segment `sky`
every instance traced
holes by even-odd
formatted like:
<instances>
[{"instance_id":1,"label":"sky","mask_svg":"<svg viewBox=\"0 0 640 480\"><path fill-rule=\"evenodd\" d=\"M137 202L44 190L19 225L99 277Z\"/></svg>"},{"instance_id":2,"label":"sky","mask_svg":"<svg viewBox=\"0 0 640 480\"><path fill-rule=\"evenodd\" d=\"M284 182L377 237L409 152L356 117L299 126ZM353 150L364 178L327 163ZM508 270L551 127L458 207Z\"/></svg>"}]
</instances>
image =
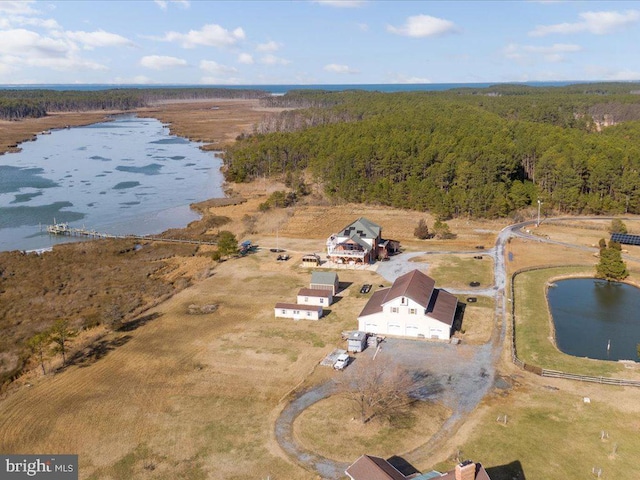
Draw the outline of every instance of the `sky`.
<instances>
[{"instance_id":1,"label":"sky","mask_svg":"<svg viewBox=\"0 0 640 480\"><path fill-rule=\"evenodd\" d=\"M453 1L307 0L272 1L152 0L16 1L0 0L0 84L164 84L215 85L459 83L559 81L617 81L640 80L640 1L555 1L551 0Z\"/></svg>"}]
</instances>

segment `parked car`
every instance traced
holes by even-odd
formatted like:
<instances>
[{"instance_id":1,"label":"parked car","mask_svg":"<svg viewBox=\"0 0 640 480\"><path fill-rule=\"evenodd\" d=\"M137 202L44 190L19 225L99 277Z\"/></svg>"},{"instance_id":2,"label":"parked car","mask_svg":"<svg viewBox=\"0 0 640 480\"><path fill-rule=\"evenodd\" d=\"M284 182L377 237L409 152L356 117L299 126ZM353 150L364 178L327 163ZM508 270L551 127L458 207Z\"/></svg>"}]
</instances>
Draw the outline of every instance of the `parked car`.
<instances>
[{"instance_id":1,"label":"parked car","mask_svg":"<svg viewBox=\"0 0 640 480\"><path fill-rule=\"evenodd\" d=\"M350 361L350 357L348 354L344 353L339 355L335 363L334 364L334 369L339 370L343 370L348 365Z\"/></svg>"}]
</instances>

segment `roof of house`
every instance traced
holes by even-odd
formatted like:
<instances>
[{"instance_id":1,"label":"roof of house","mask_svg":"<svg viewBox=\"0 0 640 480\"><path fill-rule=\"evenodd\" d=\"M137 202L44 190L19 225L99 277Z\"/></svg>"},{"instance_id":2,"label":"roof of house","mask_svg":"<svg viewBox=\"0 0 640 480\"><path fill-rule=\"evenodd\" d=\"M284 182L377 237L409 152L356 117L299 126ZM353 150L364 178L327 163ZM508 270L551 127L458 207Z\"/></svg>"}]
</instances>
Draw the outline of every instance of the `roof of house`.
<instances>
[{"instance_id":1,"label":"roof of house","mask_svg":"<svg viewBox=\"0 0 640 480\"><path fill-rule=\"evenodd\" d=\"M435 289L428 307L427 308L427 315L450 326L453 324L458 301L457 297L441 289Z\"/></svg>"},{"instance_id":2,"label":"roof of house","mask_svg":"<svg viewBox=\"0 0 640 480\"><path fill-rule=\"evenodd\" d=\"M285 303L276 303L275 306L276 309L298 310L311 311L317 311L322 309L322 306L310 305L301 304Z\"/></svg>"},{"instance_id":3,"label":"roof of house","mask_svg":"<svg viewBox=\"0 0 640 480\"><path fill-rule=\"evenodd\" d=\"M327 289L319 289L301 288L298 293L298 296L319 297L328 298L332 297L332 292Z\"/></svg>"},{"instance_id":4,"label":"roof of house","mask_svg":"<svg viewBox=\"0 0 640 480\"><path fill-rule=\"evenodd\" d=\"M390 288L386 288L374 292L365 306L359 315L360 317L374 314L379 313L383 311L382 305L387 294Z\"/></svg>"},{"instance_id":5,"label":"roof of house","mask_svg":"<svg viewBox=\"0 0 640 480\"><path fill-rule=\"evenodd\" d=\"M426 309L428 307L435 285L435 280L420 271L416 269L397 278L388 292L386 297L382 303L386 303L399 297L407 297L420 305Z\"/></svg>"},{"instance_id":6,"label":"roof of house","mask_svg":"<svg viewBox=\"0 0 640 480\"><path fill-rule=\"evenodd\" d=\"M317 284L334 285L338 278L337 273L333 272L327 272L313 271L311 277L311 284Z\"/></svg>"},{"instance_id":7,"label":"roof of house","mask_svg":"<svg viewBox=\"0 0 640 480\"><path fill-rule=\"evenodd\" d=\"M367 455L363 455L346 469L345 473L354 480L406 480L406 477L396 469L388 462L383 458Z\"/></svg>"},{"instance_id":8,"label":"roof of house","mask_svg":"<svg viewBox=\"0 0 640 480\"><path fill-rule=\"evenodd\" d=\"M363 217L361 217L343 229L341 236L351 237L352 233L357 233L360 237L365 238L375 239L379 236L381 231L381 227L374 223Z\"/></svg>"},{"instance_id":9,"label":"roof of house","mask_svg":"<svg viewBox=\"0 0 640 480\"><path fill-rule=\"evenodd\" d=\"M375 291L361 312L359 317L375 314L382 312L384 304L399 297L408 297L423 307L430 317L450 326L453 324L458 301L455 296L444 290L434 288L435 284L434 280L418 270L414 270L396 279L392 287Z\"/></svg>"}]
</instances>

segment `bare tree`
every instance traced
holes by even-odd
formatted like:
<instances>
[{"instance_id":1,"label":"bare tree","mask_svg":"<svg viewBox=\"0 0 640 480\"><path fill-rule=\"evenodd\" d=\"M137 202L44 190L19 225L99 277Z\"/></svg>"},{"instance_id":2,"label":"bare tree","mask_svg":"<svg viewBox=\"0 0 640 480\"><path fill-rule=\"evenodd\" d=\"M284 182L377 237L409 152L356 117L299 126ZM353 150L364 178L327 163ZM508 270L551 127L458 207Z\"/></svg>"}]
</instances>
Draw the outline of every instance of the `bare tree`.
<instances>
[{"instance_id":1,"label":"bare tree","mask_svg":"<svg viewBox=\"0 0 640 480\"><path fill-rule=\"evenodd\" d=\"M415 385L415 381L409 373L404 370L398 369L388 370L383 363L364 358L360 358L338 382L338 390L350 403L355 414L359 416L362 423L366 423L375 418L386 421L390 421L408 414L411 406L415 401L410 394Z\"/></svg>"},{"instance_id":2,"label":"bare tree","mask_svg":"<svg viewBox=\"0 0 640 480\"><path fill-rule=\"evenodd\" d=\"M121 328L123 323L124 315L121 308L119 304L113 303L106 308L103 314L103 322L106 327L113 331L115 331Z\"/></svg>"}]
</instances>

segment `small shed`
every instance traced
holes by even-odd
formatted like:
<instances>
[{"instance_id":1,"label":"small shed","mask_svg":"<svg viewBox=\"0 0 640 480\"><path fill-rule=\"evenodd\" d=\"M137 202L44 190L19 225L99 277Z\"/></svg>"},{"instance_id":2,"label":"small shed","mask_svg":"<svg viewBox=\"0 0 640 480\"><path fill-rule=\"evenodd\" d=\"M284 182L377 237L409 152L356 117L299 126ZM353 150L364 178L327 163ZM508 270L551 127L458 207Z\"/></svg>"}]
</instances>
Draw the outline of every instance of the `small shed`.
<instances>
[{"instance_id":1,"label":"small shed","mask_svg":"<svg viewBox=\"0 0 640 480\"><path fill-rule=\"evenodd\" d=\"M315 267L320 265L321 261L319 255L315 254L307 254L302 257L302 265L306 267Z\"/></svg>"},{"instance_id":2,"label":"small shed","mask_svg":"<svg viewBox=\"0 0 640 480\"><path fill-rule=\"evenodd\" d=\"M305 319L308 320L319 320L323 314L323 310L322 306L281 303L276 303L275 308L275 317L286 318L291 318L297 320Z\"/></svg>"},{"instance_id":3,"label":"small shed","mask_svg":"<svg viewBox=\"0 0 640 480\"><path fill-rule=\"evenodd\" d=\"M333 298L332 291L323 289L319 289L301 288L297 295L297 303L307 305L314 305L327 306L332 304Z\"/></svg>"},{"instance_id":4,"label":"small shed","mask_svg":"<svg viewBox=\"0 0 640 480\"><path fill-rule=\"evenodd\" d=\"M349 335L348 340L348 352L362 352L366 348L367 342L367 333L360 331L354 331Z\"/></svg>"},{"instance_id":5,"label":"small shed","mask_svg":"<svg viewBox=\"0 0 640 480\"><path fill-rule=\"evenodd\" d=\"M314 271L311 276L310 289L320 289L331 290L332 295L336 295L339 289L339 279L337 273L333 272L326 272Z\"/></svg>"}]
</instances>

